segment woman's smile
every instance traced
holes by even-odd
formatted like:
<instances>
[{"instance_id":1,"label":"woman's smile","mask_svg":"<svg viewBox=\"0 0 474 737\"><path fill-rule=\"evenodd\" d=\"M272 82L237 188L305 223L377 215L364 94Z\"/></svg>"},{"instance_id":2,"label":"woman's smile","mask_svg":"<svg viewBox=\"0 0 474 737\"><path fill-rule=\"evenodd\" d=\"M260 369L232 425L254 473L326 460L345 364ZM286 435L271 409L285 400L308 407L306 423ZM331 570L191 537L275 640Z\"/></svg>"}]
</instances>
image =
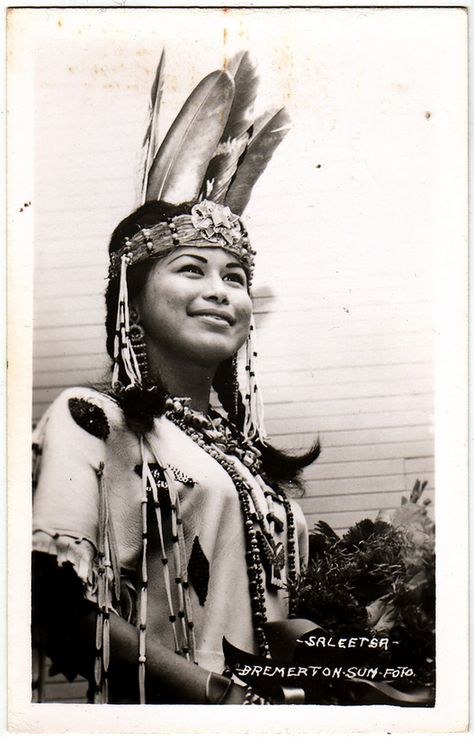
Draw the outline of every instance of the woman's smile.
<instances>
[{"instance_id":1,"label":"woman's smile","mask_svg":"<svg viewBox=\"0 0 474 737\"><path fill-rule=\"evenodd\" d=\"M222 325L220 326L229 327L236 323L230 312L222 310L212 309L203 309L205 310L196 311L191 313L191 316L201 318L205 320L208 320L212 323L216 323Z\"/></svg>"},{"instance_id":2,"label":"woman's smile","mask_svg":"<svg viewBox=\"0 0 474 737\"><path fill-rule=\"evenodd\" d=\"M156 262L149 275L145 285L135 303L146 334L148 355L171 356L211 367L217 365L234 354L245 341L248 334L252 305L247 286L246 272L235 256L220 248L188 248L182 247Z\"/></svg>"}]
</instances>

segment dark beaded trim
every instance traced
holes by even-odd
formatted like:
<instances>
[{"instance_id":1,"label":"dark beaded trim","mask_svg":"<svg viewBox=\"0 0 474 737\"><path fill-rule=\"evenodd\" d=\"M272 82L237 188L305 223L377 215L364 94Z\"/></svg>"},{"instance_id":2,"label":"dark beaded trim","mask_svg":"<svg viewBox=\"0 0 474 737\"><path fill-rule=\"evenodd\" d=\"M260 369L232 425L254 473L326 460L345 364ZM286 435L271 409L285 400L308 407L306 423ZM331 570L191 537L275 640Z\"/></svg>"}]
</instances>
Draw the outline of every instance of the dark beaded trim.
<instances>
[{"instance_id":1,"label":"dark beaded trim","mask_svg":"<svg viewBox=\"0 0 474 737\"><path fill-rule=\"evenodd\" d=\"M104 411L98 406L92 402L81 398L71 398L68 402L68 406L71 416L80 427L99 439L106 440L109 434L110 430L108 421Z\"/></svg>"}]
</instances>

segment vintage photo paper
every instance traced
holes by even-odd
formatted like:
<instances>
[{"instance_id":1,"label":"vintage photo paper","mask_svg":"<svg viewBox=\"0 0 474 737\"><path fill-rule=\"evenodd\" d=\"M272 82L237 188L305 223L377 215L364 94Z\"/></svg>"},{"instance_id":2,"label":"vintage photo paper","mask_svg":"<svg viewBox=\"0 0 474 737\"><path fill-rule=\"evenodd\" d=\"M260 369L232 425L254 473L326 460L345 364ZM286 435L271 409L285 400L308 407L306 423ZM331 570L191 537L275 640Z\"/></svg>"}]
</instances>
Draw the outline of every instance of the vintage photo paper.
<instances>
[{"instance_id":1,"label":"vintage photo paper","mask_svg":"<svg viewBox=\"0 0 474 737\"><path fill-rule=\"evenodd\" d=\"M466 456L467 216L467 14L461 8L102 8L15 8L8 10L9 469L9 729L22 732L184 732L463 731L467 721L467 468ZM211 371L241 347L230 382L214 386L210 403L223 406L239 431L168 396L145 432L141 424L159 390L109 397L111 381L131 382L156 365ZM168 217L169 235L140 224L143 244L126 233L110 271L107 250L112 232L152 189L176 205L183 170L189 178L221 115L223 121L205 166L199 209ZM207 256L175 272L194 292L171 285L168 302L147 284L146 299L127 282L139 249L161 259L181 251L183 232L202 239ZM100 613L94 630L95 664L88 684L76 662L84 643L65 603L68 570ZM152 695L153 644L145 645L166 606L178 675L160 696ZM116 615L137 634L137 680L119 682L115 647L127 649L114 630ZM302 455L318 443L320 455L303 469L300 482L276 462L273 447ZM31 520L41 558L66 563L56 584L57 569L31 577ZM104 297L109 273L119 317L107 354ZM178 672L185 659L199 661L199 676L189 692ZM32 510L29 454L32 428L37 490ZM256 252L250 302L247 291L249 242ZM253 343L236 332L254 312ZM135 528L139 529L138 553L123 561ZM228 482L236 506L218 513ZM191 351L211 335L205 364ZM214 266L220 253L233 254L237 263ZM222 667L214 666L212 640L218 638ZM261 394L268 440L259 445L262 411ZM227 200L218 191L219 176L227 181ZM172 433L152 436L161 421ZM99 455L113 437L114 455ZM186 332L188 322L198 317L196 331ZM216 483L206 469L219 469Z\"/></svg>"}]
</instances>

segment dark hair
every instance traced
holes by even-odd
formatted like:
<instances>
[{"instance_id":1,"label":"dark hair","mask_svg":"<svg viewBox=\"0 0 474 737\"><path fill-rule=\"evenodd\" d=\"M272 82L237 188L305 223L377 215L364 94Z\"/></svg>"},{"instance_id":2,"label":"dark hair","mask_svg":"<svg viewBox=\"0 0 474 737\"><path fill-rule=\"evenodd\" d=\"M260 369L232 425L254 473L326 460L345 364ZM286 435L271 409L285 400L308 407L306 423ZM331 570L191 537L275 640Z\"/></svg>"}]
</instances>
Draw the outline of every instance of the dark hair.
<instances>
[{"instance_id":1,"label":"dark hair","mask_svg":"<svg viewBox=\"0 0 474 737\"><path fill-rule=\"evenodd\" d=\"M193 202L174 205L160 201L150 201L140 207L120 222L112 234L109 246L109 255L121 249L126 238L130 238L142 228L147 228L181 214L190 213ZM298 477L303 468L315 461L320 453L319 441L316 441L308 452L300 454L283 451L268 444L256 443L261 453L263 471L273 483L282 483L298 484ZM132 430L147 429L151 426L153 415L161 413L164 409L164 386L153 387L152 393L139 389L132 392L118 393L116 397L124 412L126 420ZM213 384L222 406L229 418L240 431L243 427L244 409L242 399L239 393L236 408L234 396L232 357L221 363L216 372ZM107 353L113 358L117 306L119 293L119 278L115 277L109 280L105 295L106 307L106 319ZM127 280L129 299L133 300L143 286L154 261L152 257L127 269Z\"/></svg>"},{"instance_id":2,"label":"dark hair","mask_svg":"<svg viewBox=\"0 0 474 737\"><path fill-rule=\"evenodd\" d=\"M316 440L308 451L300 454L281 450L267 443L264 444L258 441L255 444L260 451L264 474L273 482L294 485L302 492L302 489L299 478L301 471L317 459L321 451L319 440ZM245 410L240 392L237 397L237 407L234 407L235 401L233 385L233 374L232 357L220 364L215 375L213 385L222 406L229 417L240 430L243 426Z\"/></svg>"}]
</instances>

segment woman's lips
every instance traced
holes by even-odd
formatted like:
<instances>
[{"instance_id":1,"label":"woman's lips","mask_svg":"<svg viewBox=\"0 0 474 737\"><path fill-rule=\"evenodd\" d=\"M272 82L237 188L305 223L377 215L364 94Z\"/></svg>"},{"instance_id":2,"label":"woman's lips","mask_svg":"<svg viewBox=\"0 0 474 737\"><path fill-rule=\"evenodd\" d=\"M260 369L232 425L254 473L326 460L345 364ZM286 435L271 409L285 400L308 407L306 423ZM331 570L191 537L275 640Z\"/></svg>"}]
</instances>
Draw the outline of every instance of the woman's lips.
<instances>
[{"instance_id":1,"label":"woman's lips","mask_svg":"<svg viewBox=\"0 0 474 737\"><path fill-rule=\"evenodd\" d=\"M191 317L198 317L203 318L210 321L214 323L223 324L229 326L233 324L233 320L231 316L226 313L210 310L201 310L203 311L193 312Z\"/></svg>"}]
</instances>

